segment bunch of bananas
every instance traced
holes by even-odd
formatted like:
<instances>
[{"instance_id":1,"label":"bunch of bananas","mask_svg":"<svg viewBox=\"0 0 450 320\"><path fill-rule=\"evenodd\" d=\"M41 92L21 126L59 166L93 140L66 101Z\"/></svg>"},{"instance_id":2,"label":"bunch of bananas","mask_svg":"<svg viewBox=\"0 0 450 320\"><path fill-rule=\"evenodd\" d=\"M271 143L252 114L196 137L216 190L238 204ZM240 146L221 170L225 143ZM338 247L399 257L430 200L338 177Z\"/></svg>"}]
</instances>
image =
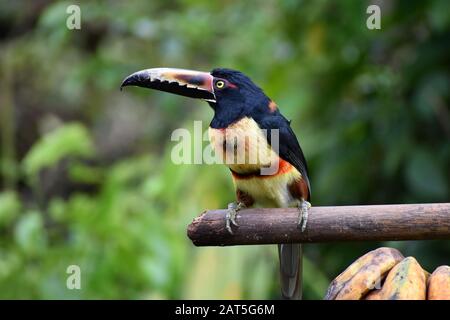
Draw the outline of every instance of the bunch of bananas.
<instances>
[{"instance_id":1,"label":"bunch of bananas","mask_svg":"<svg viewBox=\"0 0 450 320\"><path fill-rule=\"evenodd\" d=\"M445 266L438 267L431 275L421 267L414 257L409 257L405 258L397 249L383 247L372 251L359 258L331 282L324 299L327 300L450 300L450 266Z\"/></svg>"}]
</instances>

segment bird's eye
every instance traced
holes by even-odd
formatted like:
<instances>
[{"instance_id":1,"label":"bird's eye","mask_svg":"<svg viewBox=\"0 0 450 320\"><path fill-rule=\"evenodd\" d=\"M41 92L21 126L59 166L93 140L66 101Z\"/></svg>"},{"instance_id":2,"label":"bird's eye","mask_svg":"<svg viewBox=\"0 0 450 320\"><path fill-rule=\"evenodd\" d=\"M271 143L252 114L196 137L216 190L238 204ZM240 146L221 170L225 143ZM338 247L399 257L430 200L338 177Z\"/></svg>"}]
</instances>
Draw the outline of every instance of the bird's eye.
<instances>
[{"instance_id":1,"label":"bird's eye","mask_svg":"<svg viewBox=\"0 0 450 320\"><path fill-rule=\"evenodd\" d=\"M219 89L221 89L225 87L225 82L221 80L218 80L216 83L216 87Z\"/></svg>"}]
</instances>

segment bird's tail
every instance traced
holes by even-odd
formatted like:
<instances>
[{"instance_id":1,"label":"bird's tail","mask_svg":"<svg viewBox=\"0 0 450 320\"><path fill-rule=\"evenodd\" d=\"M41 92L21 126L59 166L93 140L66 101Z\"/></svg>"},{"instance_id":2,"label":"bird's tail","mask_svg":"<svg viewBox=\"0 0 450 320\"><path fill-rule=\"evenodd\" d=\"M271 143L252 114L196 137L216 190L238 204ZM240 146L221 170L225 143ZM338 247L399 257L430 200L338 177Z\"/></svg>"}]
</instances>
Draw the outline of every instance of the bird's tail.
<instances>
[{"instance_id":1,"label":"bird's tail","mask_svg":"<svg viewBox=\"0 0 450 320\"><path fill-rule=\"evenodd\" d=\"M279 244L278 249L280 265L281 289L282 297L283 299L292 300L296 300L301 299L302 288L301 287L302 265L302 244Z\"/></svg>"}]
</instances>

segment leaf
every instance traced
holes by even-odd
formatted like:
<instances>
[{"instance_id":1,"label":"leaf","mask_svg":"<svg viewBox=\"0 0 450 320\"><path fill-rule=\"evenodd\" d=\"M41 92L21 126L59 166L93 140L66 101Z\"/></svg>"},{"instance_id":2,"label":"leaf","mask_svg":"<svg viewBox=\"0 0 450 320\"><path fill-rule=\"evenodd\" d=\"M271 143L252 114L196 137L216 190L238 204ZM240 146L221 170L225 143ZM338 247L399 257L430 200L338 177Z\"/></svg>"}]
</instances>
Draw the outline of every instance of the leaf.
<instances>
[{"instance_id":1,"label":"leaf","mask_svg":"<svg viewBox=\"0 0 450 320\"><path fill-rule=\"evenodd\" d=\"M36 211L32 211L22 216L15 228L15 240L19 247L29 254L34 254L42 251L46 246L46 233L44 229L42 218L41 214Z\"/></svg>"},{"instance_id":2,"label":"leaf","mask_svg":"<svg viewBox=\"0 0 450 320\"><path fill-rule=\"evenodd\" d=\"M12 191L7 191L0 193L0 227L5 226L12 221L13 218L18 214L21 209L21 204L19 199L16 193Z\"/></svg>"},{"instance_id":3,"label":"leaf","mask_svg":"<svg viewBox=\"0 0 450 320\"><path fill-rule=\"evenodd\" d=\"M81 123L69 123L51 132L46 134L35 144L33 146L24 159L22 164L25 172L28 176L36 176L39 171L46 167L53 166L65 157L81 157L92 156L94 152L93 144L90 136L86 128Z\"/></svg>"}]
</instances>

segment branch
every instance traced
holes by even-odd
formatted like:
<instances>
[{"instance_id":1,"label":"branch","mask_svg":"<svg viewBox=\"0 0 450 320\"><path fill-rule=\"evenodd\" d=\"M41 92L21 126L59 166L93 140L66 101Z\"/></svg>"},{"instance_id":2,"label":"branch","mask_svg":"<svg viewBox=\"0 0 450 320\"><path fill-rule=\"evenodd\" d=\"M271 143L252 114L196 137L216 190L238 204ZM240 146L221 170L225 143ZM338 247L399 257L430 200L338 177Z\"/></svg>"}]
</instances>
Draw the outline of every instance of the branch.
<instances>
[{"instance_id":1,"label":"branch","mask_svg":"<svg viewBox=\"0 0 450 320\"><path fill-rule=\"evenodd\" d=\"M234 235L229 234L225 227L225 220L226 210L216 210L206 211L189 225L187 233L195 246L220 246L262 244L330 242L343 241L373 241L450 239L450 203L439 203L435 204L411 204L389 205L314 207L310 209L307 227L303 234L297 227L298 212L297 208L247 209L238 212L237 221L239 227L233 227Z\"/></svg>"}]
</instances>

